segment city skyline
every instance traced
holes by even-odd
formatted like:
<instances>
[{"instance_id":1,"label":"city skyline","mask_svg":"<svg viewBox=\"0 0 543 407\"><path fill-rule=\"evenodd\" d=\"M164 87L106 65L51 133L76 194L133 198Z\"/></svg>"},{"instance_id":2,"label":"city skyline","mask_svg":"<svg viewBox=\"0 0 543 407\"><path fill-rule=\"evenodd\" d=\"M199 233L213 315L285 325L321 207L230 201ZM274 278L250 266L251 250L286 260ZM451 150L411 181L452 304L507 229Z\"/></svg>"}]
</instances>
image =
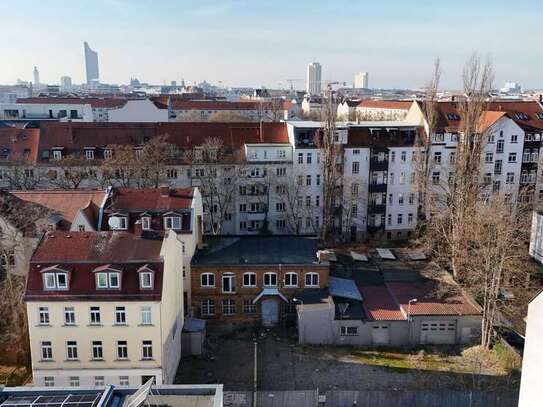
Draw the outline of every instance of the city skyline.
<instances>
[{"instance_id":1,"label":"city skyline","mask_svg":"<svg viewBox=\"0 0 543 407\"><path fill-rule=\"evenodd\" d=\"M140 81L159 84L184 79L190 84L202 80L226 86L266 86L272 88L288 88L287 78L295 79L294 88L305 88L305 67L312 61L319 61L323 68L323 80L345 82L351 87L355 73L364 70L372 73L372 88L421 88L429 77L435 57L441 57L443 69L443 88L460 88L462 64L474 50L493 59L498 87L506 81L517 81L525 88L541 88L537 68L543 54L543 43L528 40L537 27L537 1L521 0L516 7L483 0L477 4L463 1L448 5L419 0L416 7L393 0L386 5L312 2L254 4L241 0L225 2L162 2L158 8L149 1L101 0L78 10L68 7L65 1L55 0L46 8L37 7L29 0L3 6L5 13L12 16L0 29L7 38L18 38L17 42L5 44L1 53L11 63L0 65L0 83L15 83L18 78L32 81L32 66L39 66L41 83L58 83L60 76L71 76L74 83L85 83L85 65L81 46L85 40L100 54L100 80L105 83L128 83L130 77L137 77ZM335 26L333 32L317 27ZM40 38L40 47L35 47L36 38ZM516 30L505 29L514 25Z\"/></svg>"}]
</instances>

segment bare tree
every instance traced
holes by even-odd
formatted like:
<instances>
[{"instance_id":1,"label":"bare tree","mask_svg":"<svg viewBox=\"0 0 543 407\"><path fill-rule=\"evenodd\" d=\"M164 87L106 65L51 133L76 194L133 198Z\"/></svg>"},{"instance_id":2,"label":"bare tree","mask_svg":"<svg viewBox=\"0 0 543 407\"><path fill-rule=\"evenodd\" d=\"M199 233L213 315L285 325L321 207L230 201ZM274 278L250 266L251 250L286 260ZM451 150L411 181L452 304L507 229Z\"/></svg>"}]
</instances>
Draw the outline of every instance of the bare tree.
<instances>
[{"instance_id":1,"label":"bare tree","mask_svg":"<svg viewBox=\"0 0 543 407\"><path fill-rule=\"evenodd\" d=\"M185 159L191 166L191 175L202 194L203 203L211 232L216 235L221 234L224 222L230 216L234 209L234 199L239 183L244 171L241 151L229 151L220 138L211 137L206 139L203 144L185 152Z\"/></svg>"},{"instance_id":2,"label":"bare tree","mask_svg":"<svg viewBox=\"0 0 543 407\"><path fill-rule=\"evenodd\" d=\"M63 158L57 162L59 172L57 171L50 175L50 183L59 188L68 190L77 189L82 186L85 182L89 180L95 172L94 168L90 165L90 161L83 158L70 156ZM55 170L51 170L52 173Z\"/></svg>"},{"instance_id":3,"label":"bare tree","mask_svg":"<svg viewBox=\"0 0 543 407\"><path fill-rule=\"evenodd\" d=\"M22 158L15 158L10 161L9 169L3 173L4 178L7 180L9 189L14 190L28 190L37 189L41 183L41 173L35 165L26 159Z\"/></svg>"}]
</instances>

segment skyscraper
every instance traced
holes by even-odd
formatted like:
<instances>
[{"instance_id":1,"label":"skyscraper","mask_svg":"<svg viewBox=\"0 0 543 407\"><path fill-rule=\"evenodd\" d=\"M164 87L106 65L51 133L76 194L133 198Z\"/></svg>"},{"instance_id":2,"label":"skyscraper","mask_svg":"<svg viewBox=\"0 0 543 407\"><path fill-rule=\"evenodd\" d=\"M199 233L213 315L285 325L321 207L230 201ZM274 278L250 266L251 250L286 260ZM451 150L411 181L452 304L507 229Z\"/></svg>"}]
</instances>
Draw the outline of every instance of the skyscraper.
<instances>
[{"instance_id":1,"label":"skyscraper","mask_svg":"<svg viewBox=\"0 0 543 407\"><path fill-rule=\"evenodd\" d=\"M312 63L308 64L307 68L306 77L306 92L309 94L316 95L320 94L321 90L321 65L317 61Z\"/></svg>"},{"instance_id":2,"label":"skyscraper","mask_svg":"<svg viewBox=\"0 0 543 407\"><path fill-rule=\"evenodd\" d=\"M60 79L60 87L62 91L70 91L72 87L72 82L71 77L67 76L62 76Z\"/></svg>"},{"instance_id":3,"label":"skyscraper","mask_svg":"<svg viewBox=\"0 0 543 407\"><path fill-rule=\"evenodd\" d=\"M355 75L354 84L354 88L367 89L368 87L368 72L360 72Z\"/></svg>"},{"instance_id":4,"label":"skyscraper","mask_svg":"<svg viewBox=\"0 0 543 407\"><path fill-rule=\"evenodd\" d=\"M98 53L92 50L89 46L87 42L84 42L85 63L87 84L91 84L93 82L98 82L99 78L98 55Z\"/></svg>"},{"instance_id":5,"label":"skyscraper","mask_svg":"<svg viewBox=\"0 0 543 407\"><path fill-rule=\"evenodd\" d=\"M34 86L38 85L40 84L39 71L38 71L36 66L34 66L33 75L33 82Z\"/></svg>"}]
</instances>

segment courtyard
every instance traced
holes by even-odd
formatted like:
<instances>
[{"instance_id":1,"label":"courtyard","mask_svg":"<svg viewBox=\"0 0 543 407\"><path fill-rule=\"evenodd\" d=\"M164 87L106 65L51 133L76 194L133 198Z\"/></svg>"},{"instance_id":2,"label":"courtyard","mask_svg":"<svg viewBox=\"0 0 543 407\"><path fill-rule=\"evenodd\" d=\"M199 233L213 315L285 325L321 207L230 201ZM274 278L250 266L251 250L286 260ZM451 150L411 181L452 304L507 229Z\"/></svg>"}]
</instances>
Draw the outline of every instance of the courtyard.
<instances>
[{"instance_id":1,"label":"courtyard","mask_svg":"<svg viewBox=\"0 0 543 407\"><path fill-rule=\"evenodd\" d=\"M405 390L432 389L438 388L460 389L477 388L486 390L507 388L513 390L518 387L519 373L506 371L498 361L487 357L474 357L458 348L430 348L409 350L387 349L369 349L349 347L311 346L297 344L295 330L281 329L266 330L245 328L226 334L209 334L207 340L207 354L201 357L189 356L182 359L176 378L176 383L188 384L205 383L223 383L226 391L253 391L254 353L254 338L257 338L258 355L257 364L257 385L259 390L307 390L316 389L320 391L337 390L380 390L384 389Z\"/></svg>"}]
</instances>

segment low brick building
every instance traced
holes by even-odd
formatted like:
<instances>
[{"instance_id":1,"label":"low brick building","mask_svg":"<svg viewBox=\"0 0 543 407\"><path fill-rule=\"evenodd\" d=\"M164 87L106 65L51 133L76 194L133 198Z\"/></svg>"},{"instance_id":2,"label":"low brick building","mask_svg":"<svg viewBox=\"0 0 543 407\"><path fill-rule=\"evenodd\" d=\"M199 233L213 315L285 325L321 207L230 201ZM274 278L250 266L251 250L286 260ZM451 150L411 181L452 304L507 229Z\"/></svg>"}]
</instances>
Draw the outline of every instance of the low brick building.
<instances>
[{"instance_id":1,"label":"low brick building","mask_svg":"<svg viewBox=\"0 0 543 407\"><path fill-rule=\"evenodd\" d=\"M273 326L296 312L293 299L303 291L321 289L328 286L329 262L320 262L317 258L317 239L297 236L243 236L241 237L219 237L207 239L205 249L197 251L192 261L191 289L192 293L192 315L215 322L236 324L261 323L265 326Z\"/></svg>"}]
</instances>

